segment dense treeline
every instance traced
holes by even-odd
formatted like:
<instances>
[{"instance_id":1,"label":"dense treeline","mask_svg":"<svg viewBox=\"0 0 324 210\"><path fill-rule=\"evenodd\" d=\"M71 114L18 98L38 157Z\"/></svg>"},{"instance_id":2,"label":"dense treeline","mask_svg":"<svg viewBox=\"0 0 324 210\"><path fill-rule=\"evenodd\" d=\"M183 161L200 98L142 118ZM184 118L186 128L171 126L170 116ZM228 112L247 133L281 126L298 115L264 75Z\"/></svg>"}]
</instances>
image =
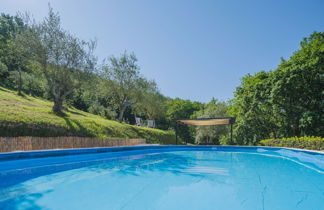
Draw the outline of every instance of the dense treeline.
<instances>
[{"instance_id":1,"label":"dense treeline","mask_svg":"<svg viewBox=\"0 0 324 210\"><path fill-rule=\"evenodd\" d=\"M53 101L53 112L61 116L69 106L73 106L81 110L99 115L105 118L135 124L135 117L140 117L145 120L155 119L157 128L172 131L175 127L174 119L187 118L197 118L235 116L236 120L233 143L229 141L228 126L193 127L179 126L179 139L192 143L235 144L257 144L261 139L274 138L281 138L295 136L324 136L324 89L324 33L315 33L301 42L301 49L294 53L289 60L282 60L278 68L272 71L263 71L243 77L240 86L236 89L234 99L228 102L221 102L213 99L207 104L177 98L171 99L161 94L154 80L150 80L141 75L135 54L126 51L119 56L110 57L99 63L94 53L97 41L83 41L62 28L59 15L50 8L48 16L38 23L27 16L12 16L1 13L0 22L0 86L15 90L21 95L27 94Z\"/></svg>"},{"instance_id":2,"label":"dense treeline","mask_svg":"<svg viewBox=\"0 0 324 210\"><path fill-rule=\"evenodd\" d=\"M287 60L283 59L277 69L270 71L262 71L252 75L247 75L242 78L241 85L235 90L235 97L231 102L230 108L228 112L232 115L237 117L236 125L234 130L235 142L228 142L235 144L255 144L262 139L274 138L275 139L280 138L308 136L324 136L324 32L315 32L305 39L300 44L301 48L297 51Z\"/></svg>"}]
</instances>

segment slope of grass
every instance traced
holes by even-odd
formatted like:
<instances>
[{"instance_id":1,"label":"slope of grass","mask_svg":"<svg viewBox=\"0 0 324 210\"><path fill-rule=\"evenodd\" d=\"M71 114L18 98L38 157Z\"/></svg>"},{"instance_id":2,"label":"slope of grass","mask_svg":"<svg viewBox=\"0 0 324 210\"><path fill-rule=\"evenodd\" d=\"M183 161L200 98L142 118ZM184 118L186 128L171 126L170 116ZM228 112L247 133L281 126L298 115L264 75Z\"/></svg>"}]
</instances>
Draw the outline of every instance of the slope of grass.
<instances>
[{"instance_id":1,"label":"slope of grass","mask_svg":"<svg viewBox=\"0 0 324 210\"><path fill-rule=\"evenodd\" d=\"M0 87L0 136L76 136L86 136L104 138L145 138L149 144L150 143L173 144L175 141L175 137L173 133L156 129L133 126L102 118L102 117L85 112L70 107L68 111L65 112L67 116L61 117L56 115L51 112L51 110L53 103L46 100L29 96L19 96L13 91Z\"/></svg>"}]
</instances>

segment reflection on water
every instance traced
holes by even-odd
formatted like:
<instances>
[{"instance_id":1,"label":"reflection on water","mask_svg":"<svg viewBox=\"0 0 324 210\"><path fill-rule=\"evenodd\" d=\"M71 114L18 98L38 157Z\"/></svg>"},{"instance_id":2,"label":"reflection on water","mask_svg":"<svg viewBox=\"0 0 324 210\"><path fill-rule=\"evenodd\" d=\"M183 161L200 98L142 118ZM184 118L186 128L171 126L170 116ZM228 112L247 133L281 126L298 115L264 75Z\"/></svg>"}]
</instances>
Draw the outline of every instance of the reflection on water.
<instances>
[{"instance_id":1,"label":"reflection on water","mask_svg":"<svg viewBox=\"0 0 324 210\"><path fill-rule=\"evenodd\" d=\"M205 151L177 151L173 152L139 154L114 158L69 163L29 168L0 174L2 189L0 193L0 209L169 209L286 209L316 209L323 204L324 187L318 184L324 182L323 174L286 159L266 156L257 154Z\"/></svg>"}]
</instances>

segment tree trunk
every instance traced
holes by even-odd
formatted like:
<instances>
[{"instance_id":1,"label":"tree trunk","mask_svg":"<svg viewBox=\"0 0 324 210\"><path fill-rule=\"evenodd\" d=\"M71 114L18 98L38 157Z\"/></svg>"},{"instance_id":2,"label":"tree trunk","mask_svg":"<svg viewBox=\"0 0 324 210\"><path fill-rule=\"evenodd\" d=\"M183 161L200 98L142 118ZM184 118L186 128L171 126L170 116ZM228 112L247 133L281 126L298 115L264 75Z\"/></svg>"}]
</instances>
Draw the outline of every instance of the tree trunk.
<instances>
[{"instance_id":1,"label":"tree trunk","mask_svg":"<svg viewBox=\"0 0 324 210\"><path fill-rule=\"evenodd\" d=\"M126 109L126 106L123 105L119 114L118 121L121 122L122 122L123 116Z\"/></svg>"},{"instance_id":2,"label":"tree trunk","mask_svg":"<svg viewBox=\"0 0 324 210\"><path fill-rule=\"evenodd\" d=\"M18 68L18 72L19 76L18 83L18 95L20 95L21 97L22 93L21 94L22 86L22 79L21 70L19 66Z\"/></svg>"},{"instance_id":3,"label":"tree trunk","mask_svg":"<svg viewBox=\"0 0 324 210\"><path fill-rule=\"evenodd\" d=\"M63 114L62 110L63 100L61 97L55 97L54 101L53 112L59 115L62 115Z\"/></svg>"}]
</instances>

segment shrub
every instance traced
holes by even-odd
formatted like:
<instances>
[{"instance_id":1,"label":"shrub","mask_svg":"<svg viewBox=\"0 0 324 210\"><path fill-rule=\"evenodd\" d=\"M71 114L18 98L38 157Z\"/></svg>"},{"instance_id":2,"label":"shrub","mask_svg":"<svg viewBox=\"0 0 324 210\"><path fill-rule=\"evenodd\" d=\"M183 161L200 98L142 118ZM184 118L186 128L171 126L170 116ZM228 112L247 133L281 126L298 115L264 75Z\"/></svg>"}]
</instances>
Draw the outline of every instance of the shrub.
<instances>
[{"instance_id":1,"label":"shrub","mask_svg":"<svg viewBox=\"0 0 324 210\"><path fill-rule=\"evenodd\" d=\"M261 140L260 143L261 146L265 146L284 147L288 147L305 149L316 150L324 150L324 138L322 137L304 136L306 137L295 137L276 139L271 139Z\"/></svg>"}]
</instances>

